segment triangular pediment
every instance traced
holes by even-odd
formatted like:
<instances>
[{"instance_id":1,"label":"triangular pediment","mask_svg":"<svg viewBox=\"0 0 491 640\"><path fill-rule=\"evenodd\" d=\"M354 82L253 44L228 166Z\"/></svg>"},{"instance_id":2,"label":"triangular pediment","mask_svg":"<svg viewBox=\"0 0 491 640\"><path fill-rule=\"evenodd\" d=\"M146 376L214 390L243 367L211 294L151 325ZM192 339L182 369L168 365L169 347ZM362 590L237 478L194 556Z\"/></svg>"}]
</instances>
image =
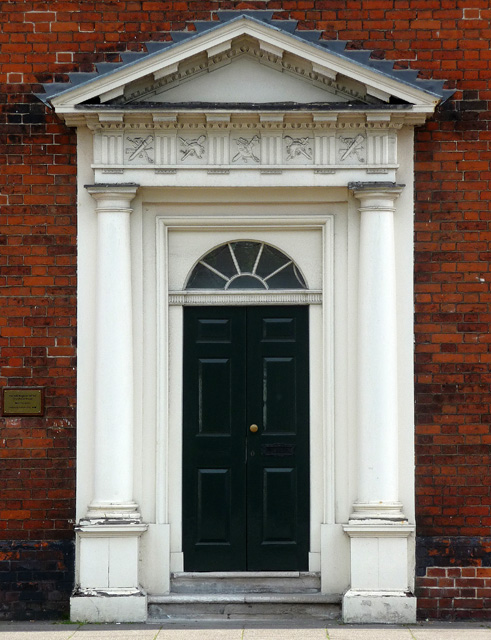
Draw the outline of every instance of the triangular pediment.
<instances>
[{"instance_id":1,"label":"triangular pediment","mask_svg":"<svg viewBox=\"0 0 491 640\"><path fill-rule=\"evenodd\" d=\"M233 48L234 56L214 63L184 65L180 72L159 80L148 78L130 84L126 87L120 103L129 104L137 102L144 103L148 102L166 104L202 102L212 104L234 103L239 104L253 103L257 104L287 102L305 103L328 102L347 102L355 97L364 102L367 97L362 85L357 86L353 83L336 84L332 79L318 75L314 76L304 61L298 60L295 69L285 73L279 61L266 63L261 60L259 46L250 48L257 56L240 53L240 47ZM203 67L208 71L204 74Z\"/></svg>"},{"instance_id":2,"label":"triangular pediment","mask_svg":"<svg viewBox=\"0 0 491 640\"><path fill-rule=\"evenodd\" d=\"M347 102L354 99L363 101L370 100L363 84L353 81L346 77L334 78L334 74L326 69L313 71L313 64L306 59L283 52L266 51L258 38L240 37L230 43L230 47L211 56L200 54L184 60L174 72L157 79L146 77L126 86L120 101L129 104L133 102L178 103L200 102L213 103L249 103L288 102L306 103L313 102Z\"/></svg>"},{"instance_id":3,"label":"triangular pediment","mask_svg":"<svg viewBox=\"0 0 491 640\"><path fill-rule=\"evenodd\" d=\"M92 110L98 104L129 109L146 104L172 106L204 103L216 108L232 104L239 106L287 103L300 104L338 104L342 108L367 105L404 105L413 110L428 113L449 93L443 91L441 82L418 80L416 71L395 71L391 62L370 59L370 52L345 50L345 42L321 40L319 32L298 31L294 21L272 20L272 12L217 12L221 20L208 23L195 23L198 31L173 33L173 42L147 43L147 52L123 54L121 63L100 64L94 74L70 74L71 83L45 85L47 93L42 98L53 105L58 113L65 114L90 106Z\"/></svg>"}]
</instances>

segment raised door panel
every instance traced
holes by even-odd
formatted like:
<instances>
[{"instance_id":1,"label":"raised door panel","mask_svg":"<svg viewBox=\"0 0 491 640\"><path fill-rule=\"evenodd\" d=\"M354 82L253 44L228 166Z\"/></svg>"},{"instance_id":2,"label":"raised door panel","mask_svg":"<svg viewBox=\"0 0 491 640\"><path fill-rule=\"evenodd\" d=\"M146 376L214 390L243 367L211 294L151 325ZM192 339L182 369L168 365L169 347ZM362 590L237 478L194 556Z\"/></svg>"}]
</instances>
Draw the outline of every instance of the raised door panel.
<instances>
[{"instance_id":1,"label":"raised door panel","mask_svg":"<svg viewBox=\"0 0 491 640\"><path fill-rule=\"evenodd\" d=\"M196 544L201 545L231 544L231 525L233 508L231 486L231 469L197 469L197 527Z\"/></svg>"},{"instance_id":2,"label":"raised door panel","mask_svg":"<svg viewBox=\"0 0 491 640\"><path fill-rule=\"evenodd\" d=\"M296 388L296 374L295 367L296 363L294 357L264 357L262 364L262 399L263 403L262 420L263 434L294 434L296 429L296 413L295 409L297 399Z\"/></svg>"}]
</instances>

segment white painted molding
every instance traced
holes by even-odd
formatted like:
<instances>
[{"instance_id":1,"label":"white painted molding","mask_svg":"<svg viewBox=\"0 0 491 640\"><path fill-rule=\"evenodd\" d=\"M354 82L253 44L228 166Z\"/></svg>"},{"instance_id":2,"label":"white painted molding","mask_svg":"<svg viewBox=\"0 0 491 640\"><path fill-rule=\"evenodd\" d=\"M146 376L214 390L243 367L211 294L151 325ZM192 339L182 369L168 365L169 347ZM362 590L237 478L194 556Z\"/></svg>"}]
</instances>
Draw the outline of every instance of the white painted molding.
<instances>
[{"instance_id":1,"label":"white painted molding","mask_svg":"<svg viewBox=\"0 0 491 640\"><path fill-rule=\"evenodd\" d=\"M191 291L169 292L169 305L195 305L199 306L208 305L232 306L235 305L267 305L274 304L278 305L285 304L291 305L322 304L322 292L318 291L282 291L276 290L260 291L246 291L238 293L234 292L213 290L209 291L203 290L198 292L190 290Z\"/></svg>"},{"instance_id":2,"label":"white painted molding","mask_svg":"<svg viewBox=\"0 0 491 640\"><path fill-rule=\"evenodd\" d=\"M395 501L392 502L388 501L386 502L356 502L353 506L353 511L350 517L350 521L353 520L377 519L397 521L406 520L402 510L403 506L401 502Z\"/></svg>"},{"instance_id":3,"label":"white painted molding","mask_svg":"<svg viewBox=\"0 0 491 640\"><path fill-rule=\"evenodd\" d=\"M117 524L113 523L89 524L82 523L76 527L77 534L81 537L102 537L115 538L140 536L149 529L147 524Z\"/></svg>"},{"instance_id":4,"label":"white painted molding","mask_svg":"<svg viewBox=\"0 0 491 640\"><path fill-rule=\"evenodd\" d=\"M322 340L323 344L322 353L323 360L322 365L324 385L324 389L330 391L323 393L323 448L325 460L324 469L324 523L335 524L336 485L335 478L335 414L334 391L335 382L334 355L334 280L335 276L334 269L335 252L334 241L334 220L331 215L326 221L323 231L323 288L324 294L322 312Z\"/></svg>"},{"instance_id":5,"label":"white painted molding","mask_svg":"<svg viewBox=\"0 0 491 640\"><path fill-rule=\"evenodd\" d=\"M85 519L87 521L101 522L106 520L111 521L117 519L127 523L141 520L141 515L139 512L138 506L134 501L118 502L120 503L98 500L93 500L88 507Z\"/></svg>"},{"instance_id":6,"label":"white painted molding","mask_svg":"<svg viewBox=\"0 0 491 640\"><path fill-rule=\"evenodd\" d=\"M325 510L325 490L329 492L328 504L335 505L335 485L325 481L323 447L330 443L330 455L333 456L334 420L333 374L327 380L323 378L334 366L334 334L332 301L334 296L334 213L338 205L319 206L316 199L316 214L304 209L302 200L293 216L291 204L279 206L275 216L270 209L262 210L260 216L252 218L250 208L244 209L242 214L220 216L217 211L223 207L207 209L214 215L207 215L202 205L186 206L182 213L167 201L162 210L159 204L153 203L144 208L145 215L150 216L152 209L156 212L155 240L157 273L156 308L160 310L158 324L159 337L157 345L158 360L156 386L158 390L157 437L159 444L157 481L155 491L157 512L169 520L173 533L171 544L171 571L182 570L180 507L180 488L172 490L174 478L181 477L180 464L180 441L175 426L181 422L181 394L176 381L182 378L182 307L193 301L196 305L285 304L311 304L311 381L312 451L316 451L311 491L315 492L314 506L311 514L312 543L316 553L309 554L310 570L319 569L320 533L317 526L323 521ZM219 236L225 234L231 239L258 239L288 251L282 243L282 234L292 242L292 235L313 232L318 232L315 248L316 279L311 290L271 290L227 291L177 290L176 283L181 287L194 263L194 251L192 261L185 259L178 277L168 271L170 255L174 265L178 263L173 237L183 231L202 238L197 257L212 249L217 240L209 232L213 229ZM327 362L323 365L323 348L327 348ZM179 245L180 252L186 249L187 244ZM168 291L169 278L174 283ZM277 209L277 202L274 198L271 203ZM314 260L311 255L306 262ZM333 475L332 469L326 473Z\"/></svg>"},{"instance_id":7,"label":"white painted molding","mask_svg":"<svg viewBox=\"0 0 491 640\"><path fill-rule=\"evenodd\" d=\"M156 243L155 247L156 263L156 295L158 312L156 320L157 366L157 387L156 410L157 415L156 426L155 469L155 502L156 524L167 524L169 520L169 475L168 471L169 463L168 455L169 451L169 372L169 355L169 311L167 302L168 294L169 265L168 244L168 226L162 222L162 219L156 218Z\"/></svg>"},{"instance_id":8,"label":"white painted molding","mask_svg":"<svg viewBox=\"0 0 491 640\"><path fill-rule=\"evenodd\" d=\"M384 537L392 538L399 537L408 537L415 532L415 526L408 524L379 524L381 523L371 522L365 522L362 524L355 524L343 525L343 530L347 533L350 538L377 537L375 538Z\"/></svg>"}]
</instances>

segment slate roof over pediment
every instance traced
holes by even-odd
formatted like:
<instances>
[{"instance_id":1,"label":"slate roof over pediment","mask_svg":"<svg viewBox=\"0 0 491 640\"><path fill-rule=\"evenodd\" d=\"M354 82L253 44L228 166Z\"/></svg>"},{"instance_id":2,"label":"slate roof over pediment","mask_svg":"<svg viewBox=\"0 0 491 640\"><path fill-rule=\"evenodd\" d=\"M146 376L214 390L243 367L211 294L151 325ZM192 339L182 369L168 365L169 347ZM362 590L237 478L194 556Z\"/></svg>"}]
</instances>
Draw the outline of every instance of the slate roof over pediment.
<instances>
[{"instance_id":1,"label":"slate roof over pediment","mask_svg":"<svg viewBox=\"0 0 491 640\"><path fill-rule=\"evenodd\" d=\"M291 42L306 44L329 54L336 60L356 65L358 69L377 74L382 79L388 79L408 88L423 92L438 102L447 100L454 92L443 89L444 81L419 79L417 70L394 69L394 61L372 59L370 50L356 50L346 49L346 41L321 39L322 31L308 31L298 29L297 21L289 20L273 19L274 11L216 11L217 20L194 22L196 31L180 31L170 32L171 40L159 42L146 42L146 52L129 52L121 54L121 62L97 64L95 73L69 73L69 83L53 83L43 85L46 93L37 95L44 102L48 104L63 94L69 95L73 90L86 87L88 91L92 85L102 78L110 80L113 74L117 74L123 69L129 72L140 65L144 61L150 62L163 54L177 49L184 44L197 40L224 27L224 25L246 21L250 24L265 25L271 30L279 34L287 34Z\"/></svg>"}]
</instances>

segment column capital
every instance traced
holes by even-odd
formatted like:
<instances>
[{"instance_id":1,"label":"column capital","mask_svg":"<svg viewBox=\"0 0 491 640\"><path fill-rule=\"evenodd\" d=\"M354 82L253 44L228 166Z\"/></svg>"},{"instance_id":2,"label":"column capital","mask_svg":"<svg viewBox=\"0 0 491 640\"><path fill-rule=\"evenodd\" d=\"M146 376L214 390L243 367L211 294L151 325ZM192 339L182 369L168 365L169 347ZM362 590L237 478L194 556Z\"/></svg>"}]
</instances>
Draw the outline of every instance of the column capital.
<instances>
[{"instance_id":1,"label":"column capital","mask_svg":"<svg viewBox=\"0 0 491 640\"><path fill-rule=\"evenodd\" d=\"M360 212L380 211L393 210L393 204L403 190L405 185L393 183L357 182L348 185L354 196L359 199L361 203Z\"/></svg>"},{"instance_id":2,"label":"column capital","mask_svg":"<svg viewBox=\"0 0 491 640\"><path fill-rule=\"evenodd\" d=\"M84 185L90 195L98 202L105 202L106 206L110 202L114 203L110 208L114 210L125 208L132 201L136 194L140 185L133 183L122 183L118 184L101 183L97 184L89 185Z\"/></svg>"},{"instance_id":3,"label":"column capital","mask_svg":"<svg viewBox=\"0 0 491 640\"><path fill-rule=\"evenodd\" d=\"M399 184L392 182L348 182L348 188L353 191L355 195L359 194L361 195L365 192L371 192L388 193L386 194L394 193L399 194L403 190L406 185L404 184Z\"/></svg>"}]
</instances>

